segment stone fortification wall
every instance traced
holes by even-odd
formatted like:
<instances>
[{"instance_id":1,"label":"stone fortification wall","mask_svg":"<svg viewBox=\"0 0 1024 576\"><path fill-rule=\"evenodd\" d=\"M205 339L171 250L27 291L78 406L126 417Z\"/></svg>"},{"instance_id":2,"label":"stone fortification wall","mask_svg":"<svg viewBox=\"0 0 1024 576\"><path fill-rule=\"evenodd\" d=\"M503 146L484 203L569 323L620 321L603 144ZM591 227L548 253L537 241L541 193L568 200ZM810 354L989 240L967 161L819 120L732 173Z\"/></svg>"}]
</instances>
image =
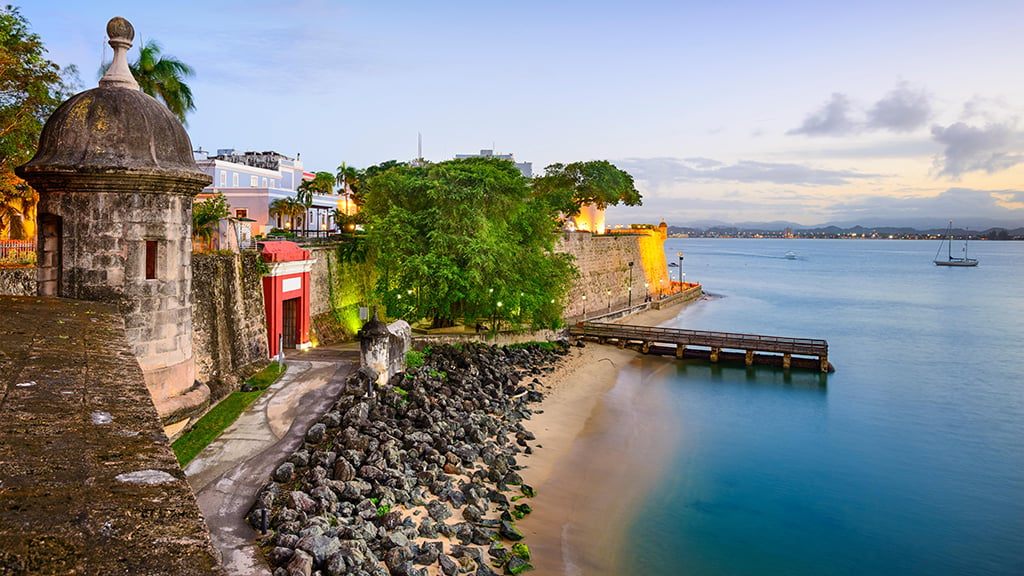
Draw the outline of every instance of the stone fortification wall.
<instances>
[{"instance_id":1,"label":"stone fortification wall","mask_svg":"<svg viewBox=\"0 0 1024 576\"><path fill-rule=\"evenodd\" d=\"M645 299L644 288L645 282L653 286L661 280L644 264L646 253L648 261L659 261L651 257L661 245L656 239L645 234L631 235L624 234L608 235L594 235L588 232L565 232L556 246L556 251L572 255L581 275L570 291L564 314L568 317L582 316L585 307L588 315L624 307L629 303L630 269L629 262L634 262L632 273L632 304L642 303ZM661 265L665 266L663 252L660 256Z\"/></svg>"},{"instance_id":2,"label":"stone fortification wall","mask_svg":"<svg viewBox=\"0 0 1024 576\"><path fill-rule=\"evenodd\" d=\"M155 576L223 576L201 511L169 445L126 332L122 314L114 305L33 297L1 297L0 302L0 426L0 537L0 574L143 574Z\"/></svg>"},{"instance_id":3,"label":"stone fortification wall","mask_svg":"<svg viewBox=\"0 0 1024 576\"><path fill-rule=\"evenodd\" d=\"M268 350L266 320L262 287L262 261L256 252L248 251L242 254L195 254L193 258L193 322L194 336L193 349L195 354L197 379L209 385L212 393L211 401L215 402L237 388L237 381L227 376L251 373L267 362Z\"/></svg>"},{"instance_id":4,"label":"stone fortification wall","mask_svg":"<svg viewBox=\"0 0 1024 576\"><path fill-rule=\"evenodd\" d=\"M491 333L471 334L447 334L415 335L412 340L412 348L416 350L421 351L428 347L445 344L452 345L462 344L470 342L480 342L500 346L505 346L533 342L552 342L568 339L568 333L567 329L557 330L546 330Z\"/></svg>"},{"instance_id":5,"label":"stone fortification wall","mask_svg":"<svg viewBox=\"0 0 1024 576\"><path fill-rule=\"evenodd\" d=\"M34 266L29 268L0 268L0 294L20 296L35 296L37 293L37 270Z\"/></svg>"}]
</instances>

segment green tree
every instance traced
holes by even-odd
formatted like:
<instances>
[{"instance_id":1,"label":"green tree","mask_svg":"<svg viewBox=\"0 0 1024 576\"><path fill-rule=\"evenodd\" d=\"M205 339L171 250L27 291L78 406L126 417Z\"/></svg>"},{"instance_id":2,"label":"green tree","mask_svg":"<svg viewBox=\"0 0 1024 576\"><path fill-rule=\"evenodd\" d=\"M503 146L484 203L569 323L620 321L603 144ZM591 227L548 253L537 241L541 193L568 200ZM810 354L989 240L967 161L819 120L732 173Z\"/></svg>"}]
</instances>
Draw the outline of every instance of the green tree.
<instances>
[{"instance_id":1,"label":"green tree","mask_svg":"<svg viewBox=\"0 0 1024 576\"><path fill-rule=\"evenodd\" d=\"M552 252L558 233L556 223L557 209L550 203L532 196L527 181L510 161L491 158L471 158L417 166L395 164L376 172L363 183L367 252L379 271L376 295L393 317L430 318L434 327L452 326L459 318L471 323L482 318L500 322L528 323L535 326L551 326L559 323L565 297L576 271L569 256Z\"/></svg>"},{"instance_id":2,"label":"green tree","mask_svg":"<svg viewBox=\"0 0 1024 576\"><path fill-rule=\"evenodd\" d=\"M78 88L77 71L72 65L64 69L45 58L46 49L37 34L30 32L28 23L14 6L0 7L0 234L12 233L16 238L25 234L24 222L32 221L38 196L23 180L14 174L14 168L28 161L36 150L40 133L45 121L57 106Z\"/></svg>"},{"instance_id":3,"label":"green tree","mask_svg":"<svg viewBox=\"0 0 1024 576\"><path fill-rule=\"evenodd\" d=\"M533 188L535 193L546 198L548 202L558 206L566 218L578 215L582 206L593 203L600 209L620 204L631 206L637 206L642 204L641 194L636 190L632 176L607 161L598 161L576 162L565 165L558 163L547 166L544 175L533 178Z\"/></svg>"},{"instance_id":4,"label":"green tree","mask_svg":"<svg viewBox=\"0 0 1024 576\"><path fill-rule=\"evenodd\" d=\"M281 216L289 219L291 229L295 230L295 218L303 214L306 210L305 206L294 198L282 198L272 201L269 207L269 213L271 217Z\"/></svg>"},{"instance_id":5,"label":"green tree","mask_svg":"<svg viewBox=\"0 0 1024 576\"><path fill-rule=\"evenodd\" d=\"M218 192L208 199L194 202L192 214L193 226L193 237L201 239L204 247L208 247L211 239L217 228L219 220L230 216L230 207L225 196Z\"/></svg>"},{"instance_id":6,"label":"green tree","mask_svg":"<svg viewBox=\"0 0 1024 576\"><path fill-rule=\"evenodd\" d=\"M150 40L140 45L138 58L128 66L143 92L161 100L167 107L183 124L187 126L186 115L196 109L191 90L185 80L194 75L194 69L172 56L163 54L161 47L156 41Z\"/></svg>"}]
</instances>

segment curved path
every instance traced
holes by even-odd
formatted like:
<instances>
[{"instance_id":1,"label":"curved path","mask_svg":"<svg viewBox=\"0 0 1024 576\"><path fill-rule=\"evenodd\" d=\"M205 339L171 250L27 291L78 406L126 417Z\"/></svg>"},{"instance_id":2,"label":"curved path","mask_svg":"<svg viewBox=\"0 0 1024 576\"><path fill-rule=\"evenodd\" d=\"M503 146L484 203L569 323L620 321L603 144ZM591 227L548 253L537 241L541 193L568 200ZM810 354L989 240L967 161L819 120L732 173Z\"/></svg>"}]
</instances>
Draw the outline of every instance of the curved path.
<instances>
[{"instance_id":1,"label":"curved path","mask_svg":"<svg viewBox=\"0 0 1024 576\"><path fill-rule=\"evenodd\" d=\"M213 544L220 552L225 572L230 576L272 575L255 543L257 534L246 524L244 517L254 502L256 493L269 478L276 466L301 445L305 432L335 401L347 376L358 361L358 349L348 347L341 349L320 349L286 358L287 371L217 439L204 449L184 470L211 533Z\"/></svg>"}]
</instances>

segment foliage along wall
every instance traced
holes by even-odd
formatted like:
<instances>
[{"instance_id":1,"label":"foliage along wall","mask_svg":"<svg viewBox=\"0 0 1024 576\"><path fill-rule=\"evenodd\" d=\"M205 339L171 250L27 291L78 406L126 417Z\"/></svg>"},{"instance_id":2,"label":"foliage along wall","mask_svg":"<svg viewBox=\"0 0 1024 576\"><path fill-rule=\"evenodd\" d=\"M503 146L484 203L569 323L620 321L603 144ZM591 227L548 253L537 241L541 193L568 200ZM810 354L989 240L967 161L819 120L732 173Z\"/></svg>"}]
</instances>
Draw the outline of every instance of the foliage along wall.
<instances>
[{"instance_id":1,"label":"foliage along wall","mask_svg":"<svg viewBox=\"0 0 1024 576\"><path fill-rule=\"evenodd\" d=\"M369 262L345 262L339 256L337 245L311 248L311 255L316 261L311 272L311 310L314 344L333 343L352 339L362 326L359 316L359 307L371 307L374 303L371 296L377 276L373 265Z\"/></svg>"}]
</instances>

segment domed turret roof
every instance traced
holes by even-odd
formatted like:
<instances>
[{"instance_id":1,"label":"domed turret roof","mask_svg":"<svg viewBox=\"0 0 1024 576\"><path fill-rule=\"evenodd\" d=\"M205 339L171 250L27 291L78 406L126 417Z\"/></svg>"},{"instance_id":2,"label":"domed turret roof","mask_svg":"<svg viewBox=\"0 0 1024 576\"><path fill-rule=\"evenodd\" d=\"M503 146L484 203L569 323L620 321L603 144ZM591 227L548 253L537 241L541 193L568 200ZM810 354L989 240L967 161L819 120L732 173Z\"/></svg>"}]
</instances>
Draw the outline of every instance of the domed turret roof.
<instances>
[{"instance_id":1,"label":"domed turret roof","mask_svg":"<svg viewBox=\"0 0 1024 576\"><path fill-rule=\"evenodd\" d=\"M30 162L18 168L17 173L30 181L59 175L122 174L136 174L179 179L201 187L211 182L210 177L199 171L194 160L190 139L179 120L163 105L152 97L141 92L127 65L127 52L135 32L127 20L119 17L111 20L107 27L114 58L99 87L79 93L63 103L48 119L42 131L37 152Z\"/></svg>"}]
</instances>

